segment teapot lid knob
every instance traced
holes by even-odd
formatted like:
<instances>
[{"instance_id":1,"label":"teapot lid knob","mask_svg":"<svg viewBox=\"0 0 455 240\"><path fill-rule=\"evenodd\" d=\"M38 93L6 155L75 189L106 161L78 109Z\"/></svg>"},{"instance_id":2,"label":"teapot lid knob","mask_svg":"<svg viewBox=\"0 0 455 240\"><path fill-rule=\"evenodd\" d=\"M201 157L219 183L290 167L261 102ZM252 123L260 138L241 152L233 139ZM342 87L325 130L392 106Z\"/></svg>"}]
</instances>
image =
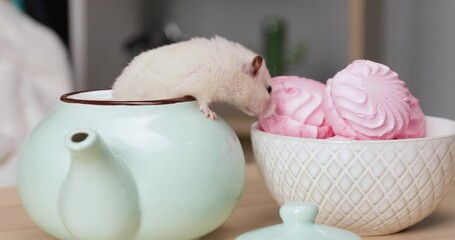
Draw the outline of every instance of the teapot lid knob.
<instances>
[{"instance_id":1,"label":"teapot lid knob","mask_svg":"<svg viewBox=\"0 0 455 240\"><path fill-rule=\"evenodd\" d=\"M362 240L359 236L351 232L344 230L314 223L319 211L318 206L312 203L306 202L301 202L299 203L287 203L281 206L280 211L280 215L284 223L255 230L241 235L235 240L303 240L307 239L318 240Z\"/></svg>"},{"instance_id":2,"label":"teapot lid knob","mask_svg":"<svg viewBox=\"0 0 455 240\"><path fill-rule=\"evenodd\" d=\"M287 203L283 205L280 209L280 215L285 225L304 224L314 224L319 211L318 206L312 203L306 202L304 203Z\"/></svg>"}]
</instances>

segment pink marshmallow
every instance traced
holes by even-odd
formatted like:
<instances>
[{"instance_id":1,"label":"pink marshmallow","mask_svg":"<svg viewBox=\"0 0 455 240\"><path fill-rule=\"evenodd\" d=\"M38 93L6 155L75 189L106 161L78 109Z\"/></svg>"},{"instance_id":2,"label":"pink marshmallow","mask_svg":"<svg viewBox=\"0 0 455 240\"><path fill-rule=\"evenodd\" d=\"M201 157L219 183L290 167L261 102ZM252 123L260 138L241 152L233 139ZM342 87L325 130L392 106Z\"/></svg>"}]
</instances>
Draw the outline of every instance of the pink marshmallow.
<instances>
[{"instance_id":1,"label":"pink marshmallow","mask_svg":"<svg viewBox=\"0 0 455 240\"><path fill-rule=\"evenodd\" d=\"M402 133L398 135L397 139L410 138L420 138L425 136L426 130L425 116L423 112L420 107L419 100L413 96L411 94L411 99L410 104L411 110L410 121L408 127Z\"/></svg>"},{"instance_id":2,"label":"pink marshmallow","mask_svg":"<svg viewBox=\"0 0 455 240\"><path fill-rule=\"evenodd\" d=\"M336 74L333 78L328 80L324 101L324 111L328 122L332 127L335 134L343 137L362 140L381 140L396 139L402 136L407 136L406 131L408 130L412 136L416 130L421 124L420 114L416 113L416 123L410 120L412 114L411 103L412 97L404 82L399 79L398 75L385 65L367 60L357 60ZM409 128L412 123L413 127Z\"/></svg>"},{"instance_id":3,"label":"pink marshmallow","mask_svg":"<svg viewBox=\"0 0 455 240\"><path fill-rule=\"evenodd\" d=\"M333 136L332 130L325 120L325 116L323 110L322 102L325 86L324 84L314 80L292 76L280 76L272 79L272 104L275 110L267 117L259 119L259 124L261 129L270 133L296 137L313 138L325 138Z\"/></svg>"}]
</instances>

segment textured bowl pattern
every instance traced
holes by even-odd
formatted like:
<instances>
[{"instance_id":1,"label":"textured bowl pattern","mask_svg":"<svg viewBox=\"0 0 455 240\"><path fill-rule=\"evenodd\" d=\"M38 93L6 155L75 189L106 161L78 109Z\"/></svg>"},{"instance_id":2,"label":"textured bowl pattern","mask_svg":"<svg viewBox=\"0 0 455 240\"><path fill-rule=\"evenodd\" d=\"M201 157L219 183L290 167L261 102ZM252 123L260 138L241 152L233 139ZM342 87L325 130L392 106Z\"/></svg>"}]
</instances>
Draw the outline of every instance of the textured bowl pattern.
<instances>
[{"instance_id":1,"label":"textured bowl pattern","mask_svg":"<svg viewBox=\"0 0 455 240\"><path fill-rule=\"evenodd\" d=\"M420 221L433 212L450 188L454 178L455 136L389 141L351 141L349 142L291 138L265 133L258 130L253 125L252 132L252 143L257 164L269 190L277 201L281 204L298 201L309 201L320 205L320 213L317 222L353 231L363 236L390 234L406 228Z\"/></svg>"}]
</instances>

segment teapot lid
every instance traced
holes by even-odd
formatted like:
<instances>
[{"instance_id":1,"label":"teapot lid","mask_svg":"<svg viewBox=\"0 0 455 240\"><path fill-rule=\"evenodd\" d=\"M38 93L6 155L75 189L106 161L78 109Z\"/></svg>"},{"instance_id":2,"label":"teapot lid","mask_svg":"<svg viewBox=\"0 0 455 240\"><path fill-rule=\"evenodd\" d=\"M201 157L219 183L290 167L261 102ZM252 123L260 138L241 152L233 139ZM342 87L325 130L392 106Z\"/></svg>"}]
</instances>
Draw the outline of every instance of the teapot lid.
<instances>
[{"instance_id":1,"label":"teapot lid","mask_svg":"<svg viewBox=\"0 0 455 240\"><path fill-rule=\"evenodd\" d=\"M318 206L312 203L304 202L302 203L287 203L280 208L280 215L284 223L282 224L261 228L241 235L235 240L302 240L306 239L317 240L362 240L359 236L346 230L314 223L318 213Z\"/></svg>"}]
</instances>

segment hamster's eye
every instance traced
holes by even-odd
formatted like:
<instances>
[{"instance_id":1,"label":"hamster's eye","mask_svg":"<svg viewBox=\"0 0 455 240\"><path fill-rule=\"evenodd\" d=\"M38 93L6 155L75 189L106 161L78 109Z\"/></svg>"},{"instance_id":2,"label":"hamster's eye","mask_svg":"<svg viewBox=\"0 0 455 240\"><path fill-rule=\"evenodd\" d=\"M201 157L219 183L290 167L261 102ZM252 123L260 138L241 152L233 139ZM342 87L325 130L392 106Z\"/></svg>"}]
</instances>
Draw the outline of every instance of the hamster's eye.
<instances>
[{"instance_id":1,"label":"hamster's eye","mask_svg":"<svg viewBox=\"0 0 455 240\"><path fill-rule=\"evenodd\" d=\"M271 86L267 86L267 92L270 94L272 91L272 87Z\"/></svg>"}]
</instances>

